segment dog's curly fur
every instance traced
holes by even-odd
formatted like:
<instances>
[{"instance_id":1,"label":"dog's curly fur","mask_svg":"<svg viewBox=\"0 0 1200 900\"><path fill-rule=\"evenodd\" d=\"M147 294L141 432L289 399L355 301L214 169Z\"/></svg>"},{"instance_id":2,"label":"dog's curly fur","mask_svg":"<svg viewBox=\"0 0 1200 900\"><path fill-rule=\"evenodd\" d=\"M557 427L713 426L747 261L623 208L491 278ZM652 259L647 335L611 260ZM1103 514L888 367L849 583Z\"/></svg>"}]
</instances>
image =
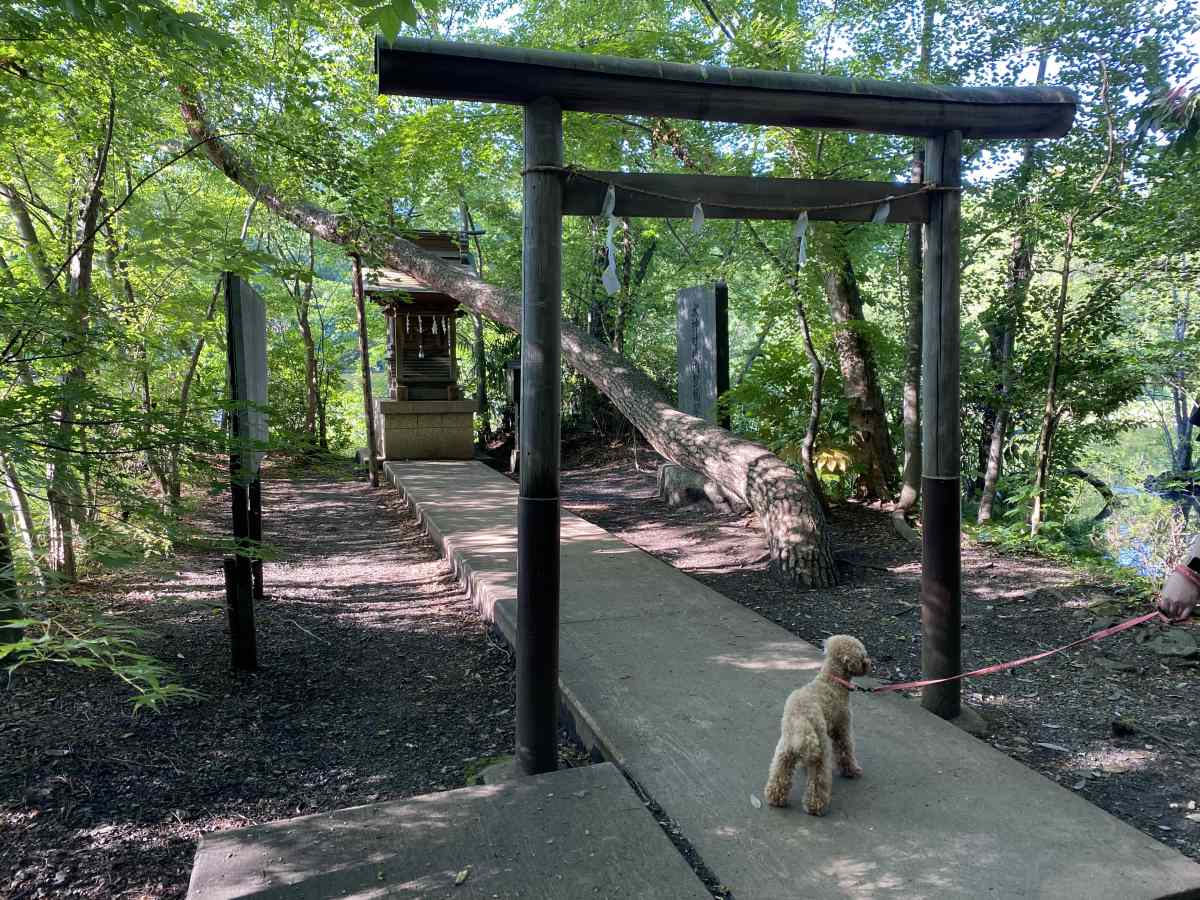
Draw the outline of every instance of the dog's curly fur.
<instances>
[{"instance_id":1,"label":"dog's curly fur","mask_svg":"<svg viewBox=\"0 0 1200 900\"><path fill-rule=\"evenodd\" d=\"M822 669L810 683L790 694L786 701L781 724L781 735L772 760L764 793L770 806L783 807L788 805L795 766L803 766L808 774L803 806L809 814L822 815L829 809L832 789L832 763L836 762L842 775L850 779L864 774L855 757L849 706L849 689L828 676L833 675L846 680L869 673L871 661L864 646L858 639L848 635L834 635L824 643L825 660Z\"/></svg>"}]
</instances>

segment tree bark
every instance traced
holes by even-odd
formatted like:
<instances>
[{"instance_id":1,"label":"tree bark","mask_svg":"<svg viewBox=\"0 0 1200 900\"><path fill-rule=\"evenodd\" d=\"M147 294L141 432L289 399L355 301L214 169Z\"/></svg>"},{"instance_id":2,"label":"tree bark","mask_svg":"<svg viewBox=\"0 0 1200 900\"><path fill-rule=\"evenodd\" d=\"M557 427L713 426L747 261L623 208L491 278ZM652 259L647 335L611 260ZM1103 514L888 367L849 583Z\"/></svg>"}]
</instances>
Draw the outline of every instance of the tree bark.
<instances>
[{"instance_id":1,"label":"tree bark","mask_svg":"<svg viewBox=\"0 0 1200 900\"><path fill-rule=\"evenodd\" d=\"M1096 522L1104 520L1111 515L1116 498L1110 486L1098 477L1076 465L1063 469L1064 474L1083 480L1099 493L1103 501L1103 507L1091 520Z\"/></svg>"},{"instance_id":2,"label":"tree bark","mask_svg":"<svg viewBox=\"0 0 1200 900\"><path fill-rule=\"evenodd\" d=\"M318 399L316 351L309 316L315 273L315 256L314 239L310 233L308 252L308 279L301 285L298 277L293 295L297 320L301 333L305 356L305 381L306 389L305 430L310 439L316 440L317 436Z\"/></svg>"},{"instance_id":3,"label":"tree bark","mask_svg":"<svg viewBox=\"0 0 1200 900\"><path fill-rule=\"evenodd\" d=\"M625 251L621 291L618 294L613 328L612 343L613 349L621 356L626 356L626 347L628 324L635 300L648 272L657 248L657 238L652 238L642 251L635 268L633 264L633 242L630 235L628 220L622 220L625 233Z\"/></svg>"},{"instance_id":4,"label":"tree bark","mask_svg":"<svg viewBox=\"0 0 1200 900\"><path fill-rule=\"evenodd\" d=\"M477 386L477 414L480 420L480 443L485 444L490 440L492 435L487 385L486 350L484 336L484 320L478 313L472 313L473 337L472 350ZM480 277L484 277L484 258L465 193L460 186L460 212L463 228L475 245L476 270Z\"/></svg>"},{"instance_id":5,"label":"tree bark","mask_svg":"<svg viewBox=\"0 0 1200 900\"><path fill-rule=\"evenodd\" d=\"M1068 213L1064 221L1064 246L1059 288L1055 309L1052 347L1042 424L1037 447L1036 466L1030 524L1030 534L1036 536L1044 517L1047 492L1053 456L1053 445L1056 431L1063 412L1058 407L1058 395L1066 305L1068 301L1077 219L1083 212L1084 206L1098 193L1117 157L1117 135L1108 96L1109 78L1107 70L1101 60L1102 83L1100 97L1105 110L1107 137L1106 157L1091 183L1079 208ZM1094 209L1088 216L1087 221L1093 221L1102 212Z\"/></svg>"},{"instance_id":6,"label":"tree bark","mask_svg":"<svg viewBox=\"0 0 1200 900\"><path fill-rule=\"evenodd\" d=\"M864 323L861 298L852 264L847 254L839 247L837 260L827 273L824 280L826 297L832 319L836 326L835 339L842 376L844 394L848 402L850 424L856 433L869 495L883 501L893 497L897 466L887 423L882 393L878 384L873 354L861 329Z\"/></svg>"},{"instance_id":7,"label":"tree bark","mask_svg":"<svg viewBox=\"0 0 1200 900\"><path fill-rule=\"evenodd\" d=\"M13 217L28 260L36 273L41 286L55 293L59 293L59 285L50 267L34 224L22 197L11 185L0 183L0 197L4 198Z\"/></svg>"},{"instance_id":8,"label":"tree bark","mask_svg":"<svg viewBox=\"0 0 1200 900\"><path fill-rule=\"evenodd\" d=\"M110 94L106 134L96 152L83 195L74 235L74 251L71 256L67 295L67 320L64 325L64 353L73 361L63 381L59 410L59 449L52 453L48 469L48 498L50 545L50 565L59 577L72 582L77 578L75 523L79 517L80 501L78 482L70 467L70 451L77 438L76 420L87 375L85 360L90 325L92 278L97 224L112 137L115 114L115 94Z\"/></svg>"},{"instance_id":9,"label":"tree bark","mask_svg":"<svg viewBox=\"0 0 1200 900\"><path fill-rule=\"evenodd\" d=\"M193 346L180 388L177 421L181 431L186 422L189 413L190 393L206 341L205 335L201 334ZM168 472L169 502L172 509L176 509L180 503L182 490L180 464L182 446L176 442L170 449L168 457ZM205 325L213 319L224 281L223 273L216 279L204 320ZM258 199L255 195L249 202L243 220L239 240L243 242L246 240Z\"/></svg>"},{"instance_id":10,"label":"tree bark","mask_svg":"<svg viewBox=\"0 0 1200 900\"><path fill-rule=\"evenodd\" d=\"M907 516L914 511L919 499L922 474L922 456L920 402L923 342L923 227L920 223L911 223L906 233L907 271L905 370L902 405L904 462L902 471L900 495L894 511L898 532L911 539L911 528L905 529ZM918 81L929 82L936 0L923 0L923 23L916 76ZM918 140L914 146L912 165L912 181L918 184L924 183L924 144Z\"/></svg>"},{"instance_id":11,"label":"tree bark","mask_svg":"<svg viewBox=\"0 0 1200 900\"><path fill-rule=\"evenodd\" d=\"M915 509L919 498L922 473L922 453L920 408L919 403L923 348L923 226L918 222L909 226L906 238L907 260L907 275L905 369L902 404L904 457L900 494L895 513L903 519ZM924 179L924 162L923 149L917 149L913 159L913 182L922 183Z\"/></svg>"},{"instance_id":12,"label":"tree bark","mask_svg":"<svg viewBox=\"0 0 1200 900\"><path fill-rule=\"evenodd\" d=\"M114 296L123 295L127 306L126 319L132 322L137 305L135 291L114 230L110 223L103 228L106 237L105 250L105 261ZM154 407L150 378L147 341L143 334L138 346L137 373L141 404L148 421ZM147 467L157 480L163 500L168 500L170 492L167 469L155 449L147 448L144 453Z\"/></svg>"},{"instance_id":13,"label":"tree bark","mask_svg":"<svg viewBox=\"0 0 1200 900\"><path fill-rule=\"evenodd\" d=\"M806 307L796 289L796 310L801 329L802 341L809 364L812 380L810 392L810 412L801 446L801 461L803 470L810 489L820 502L823 509L827 509L824 492L815 467L815 446L819 431L822 408L822 394L825 371L824 365L816 351L812 337Z\"/></svg>"},{"instance_id":14,"label":"tree bark","mask_svg":"<svg viewBox=\"0 0 1200 900\"><path fill-rule=\"evenodd\" d=\"M810 586L835 585L837 574L824 513L801 476L759 444L736 437L724 429L673 408L649 378L609 348L591 338L570 323L562 323L562 350L574 369L597 385L661 455L706 476L746 500L756 512L765 533L773 569L793 581ZM216 167L282 217L323 241L360 249L409 274L433 288L458 299L466 308L520 332L520 298L424 252L410 241L367 228L307 202L289 202L259 180L247 163L237 157L206 125L202 108L192 92L184 87L181 111L192 139L203 141L205 151Z\"/></svg>"},{"instance_id":15,"label":"tree bark","mask_svg":"<svg viewBox=\"0 0 1200 900\"><path fill-rule=\"evenodd\" d=\"M1068 299L1075 232L1075 213L1070 213L1066 217L1062 268L1059 289L1055 307L1053 339L1043 415L1037 446L1032 508L1030 518L1030 531L1035 537L1044 519L1046 495L1052 460L1054 437L1061 415L1057 402L1066 304Z\"/></svg>"},{"instance_id":16,"label":"tree bark","mask_svg":"<svg viewBox=\"0 0 1200 900\"><path fill-rule=\"evenodd\" d=\"M0 452L0 465L14 512L14 521L25 550L30 559L32 569L39 586L45 589L46 581L43 553L30 502L18 472L6 455Z\"/></svg>"},{"instance_id":17,"label":"tree bark","mask_svg":"<svg viewBox=\"0 0 1200 900\"><path fill-rule=\"evenodd\" d=\"M818 435L822 410L822 396L825 368L813 341L808 315L797 271L782 260L774 253L751 223L746 221L746 227L763 255L785 275L792 294L796 312L801 328L802 343L809 366L811 378L810 393L810 411L805 433L801 446L801 464L808 486L824 512L828 513L828 506L821 483L815 468L815 446ZM742 376L748 373L753 363L753 359L765 341L772 319L767 319L764 323L751 358L746 363Z\"/></svg>"},{"instance_id":18,"label":"tree bark","mask_svg":"<svg viewBox=\"0 0 1200 900\"><path fill-rule=\"evenodd\" d=\"M1193 428L1190 416L1193 399L1187 390L1186 384L1189 373L1183 368L1172 373L1171 385L1175 422L1175 438L1172 456L1172 469L1177 472L1191 471L1193 464L1193 450L1192 446ZM1181 348L1187 340L1190 322L1190 289L1185 290L1181 300L1176 286L1172 290L1175 309L1174 338Z\"/></svg>"},{"instance_id":19,"label":"tree bark","mask_svg":"<svg viewBox=\"0 0 1200 900\"><path fill-rule=\"evenodd\" d=\"M379 487L379 468L377 459L378 449L374 421L367 324L364 295L361 258L357 254L351 255L352 269L352 286L356 312L361 371L365 426L368 443L368 469L372 487Z\"/></svg>"},{"instance_id":20,"label":"tree bark","mask_svg":"<svg viewBox=\"0 0 1200 900\"><path fill-rule=\"evenodd\" d=\"M16 643L23 635L23 628L9 626L4 623L21 618L20 597L15 571L8 528L4 512L0 508L0 645Z\"/></svg>"}]
</instances>

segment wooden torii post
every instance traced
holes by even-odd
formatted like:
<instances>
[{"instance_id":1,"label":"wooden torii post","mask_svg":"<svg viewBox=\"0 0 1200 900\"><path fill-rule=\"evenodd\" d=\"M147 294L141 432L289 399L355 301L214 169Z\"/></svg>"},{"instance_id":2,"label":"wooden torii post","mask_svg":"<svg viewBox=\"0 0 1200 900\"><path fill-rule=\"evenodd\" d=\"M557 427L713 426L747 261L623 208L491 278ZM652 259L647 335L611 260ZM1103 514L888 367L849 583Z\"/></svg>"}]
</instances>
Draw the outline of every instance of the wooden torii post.
<instances>
[{"instance_id":1,"label":"wooden torii post","mask_svg":"<svg viewBox=\"0 0 1200 900\"><path fill-rule=\"evenodd\" d=\"M521 421L519 443L522 463L518 507L517 763L527 775L556 768L558 711L560 344L562 215L598 215L610 185L616 190L616 215L687 218L698 201L707 218L793 219L806 210L812 220L871 221L887 202L886 221L924 224L923 490L922 665L925 679L961 672L960 611L961 606L959 364L960 187L963 139L1028 139L1061 137L1069 130L1077 106L1074 93L1058 87L989 88L918 85L410 39L376 42L376 63L380 93L523 105L524 111L524 184ZM925 184L578 171L563 167L562 111L649 116L926 137ZM961 713L958 682L926 688L922 704L946 719Z\"/></svg>"}]
</instances>

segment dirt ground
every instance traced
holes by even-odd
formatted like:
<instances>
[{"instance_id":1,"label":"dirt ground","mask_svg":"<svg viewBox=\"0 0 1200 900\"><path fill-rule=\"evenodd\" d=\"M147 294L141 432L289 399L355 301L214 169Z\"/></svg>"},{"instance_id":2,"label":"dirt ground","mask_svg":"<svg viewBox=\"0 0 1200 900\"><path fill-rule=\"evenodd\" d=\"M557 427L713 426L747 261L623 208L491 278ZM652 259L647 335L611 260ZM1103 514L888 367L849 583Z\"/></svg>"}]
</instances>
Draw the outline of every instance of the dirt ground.
<instances>
[{"instance_id":1,"label":"dirt ground","mask_svg":"<svg viewBox=\"0 0 1200 900\"><path fill-rule=\"evenodd\" d=\"M482 760L511 752L515 677L508 652L493 639L393 490L371 491L346 465L335 473L264 481L265 537L280 555L264 567L267 597L256 610L261 672L238 677L230 672L218 554L185 551L167 564L83 589L122 620L152 629L158 636L143 648L174 666L184 685L203 691L208 699L132 716L127 691L105 677L47 668L18 670L0 694L0 897L171 898L185 895L197 838L203 832L462 786ZM205 509L213 534L226 531L223 504Z\"/></svg>"},{"instance_id":2,"label":"dirt ground","mask_svg":"<svg viewBox=\"0 0 1200 900\"><path fill-rule=\"evenodd\" d=\"M1194 649L1200 631L1193 622L1169 630L1151 624L1004 674L968 681L962 695L991 725L986 741L1161 841L1200 861L1200 706L1200 659ZM806 640L817 643L833 633L852 633L865 641L883 682L920 678L919 550L894 533L889 513L854 502L835 506L831 523L844 582L834 589L806 590L784 586L768 574L765 545L751 517L671 508L656 499L656 457L642 449L636 461L626 448L614 462L611 454L568 461L562 484L564 507L677 567ZM1071 642L1100 627L1150 609L1122 598L1120 586L1091 584L1070 569L1039 559L1007 556L967 540L963 554L963 655L969 669L1009 660Z\"/></svg>"},{"instance_id":3,"label":"dirt ground","mask_svg":"<svg viewBox=\"0 0 1200 900\"><path fill-rule=\"evenodd\" d=\"M207 694L201 702L133 716L125 690L106 678L47 668L17 671L0 696L0 897L182 897L200 833L461 786L486 759L511 752L514 675L509 654L489 633L393 490L372 491L346 467L306 474L277 472L265 481L265 531L279 558L266 564L267 599L257 607L261 672L237 677L229 670L218 553L196 550L82 590L115 616L157 632L144 649L173 664L184 684ZM1157 652L1157 628L1145 627L1017 671L968 683L964 697L989 719L991 744L1191 857L1200 859L1200 779L1194 762L1200 742L1194 697L1200 685L1200 659ZM656 499L653 455L577 461L563 473L564 506L669 562L811 642L846 631L864 638L885 681L915 678L919 670L918 551L893 533L887 513L857 503L836 506L831 519L844 582L834 590L806 591L783 586L768 574L764 546L751 517L670 509ZM1066 643L1113 619L1142 611L1122 600L1118 586L1088 584L1067 568L967 544L964 551L964 656L971 667ZM214 534L225 531L224 505L208 504L198 521ZM564 764L583 763L564 741Z\"/></svg>"}]
</instances>

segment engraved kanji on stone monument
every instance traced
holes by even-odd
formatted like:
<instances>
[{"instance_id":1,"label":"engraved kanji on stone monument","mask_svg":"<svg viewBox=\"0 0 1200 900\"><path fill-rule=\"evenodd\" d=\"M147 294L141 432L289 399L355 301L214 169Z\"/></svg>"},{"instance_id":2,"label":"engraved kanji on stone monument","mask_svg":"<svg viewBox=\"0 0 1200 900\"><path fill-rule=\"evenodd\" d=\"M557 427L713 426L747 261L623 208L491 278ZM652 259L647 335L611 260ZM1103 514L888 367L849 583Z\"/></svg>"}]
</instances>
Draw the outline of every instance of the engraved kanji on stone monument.
<instances>
[{"instance_id":1,"label":"engraved kanji on stone monument","mask_svg":"<svg viewBox=\"0 0 1200 900\"><path fill-rule=\"evenodd\" d=\"M718 397L729 389L727 288L723 282L680 289L677 293L677 360L680 410L713 422L718 422Z\"/></svg>"}]
</instances>

